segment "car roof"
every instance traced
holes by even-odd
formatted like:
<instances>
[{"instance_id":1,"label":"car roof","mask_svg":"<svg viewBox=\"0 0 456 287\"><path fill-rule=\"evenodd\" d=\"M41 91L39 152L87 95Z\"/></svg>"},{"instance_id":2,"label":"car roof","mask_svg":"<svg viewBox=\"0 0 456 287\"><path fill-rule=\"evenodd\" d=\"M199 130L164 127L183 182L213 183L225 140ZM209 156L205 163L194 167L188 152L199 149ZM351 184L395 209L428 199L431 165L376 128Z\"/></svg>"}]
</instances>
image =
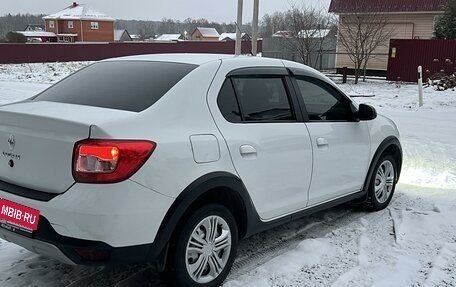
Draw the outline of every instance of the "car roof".
<instances>
[{"instance_id":1,"label":"car roof","mask_svg":"<svg viewBox=\"0 0 456 287\"><path fill-rule=\"evenodd\" d=\"M224 60L222 61L237 62L235 61L244 62L261 63L265 64L266 63L271 64L275 66L283 66L282 60L276 59L259 57L245 56L237 56L230 54L209 54L187 53L177 53L175 54L148 54L142 55L128 56L103 60L104 61L152 61L169 62L189 64L197 65L201 66L202 65L210 62Z\"/></svg>"},{"instance_id":2,"label":"car roof","mask_svg":"<svg viewBox=\"0 0 456 287\"><path fill-rule=\"evenodd\" d=\"M197 65L202 65L209 62L222 60L224 59L235 58L236 56L227 54L206 54L184 53L180 53L178 54L150 54L130 56L115 58L108 59L103 61L151 61L170 62L190 64ZM243 56L237 56L238 57L245 57Z\"/></svg>"},{"instance_id":3,"label":"car roof","mask_svg":"<svg viewBox=\"0 0 456 287\"><path fill-rule=\"evenodd\" d=\"M101 62L110 61L140 61L163 62L179 63L196 65L200 66L215 61L222 61L236 65L239 64L240 67L253 66L270 66L290 68L296 68L314 75L320 75L320 73L314 69L302 64L295 62L272 58L262 57L242 56L238 56L230 54L215 54L193 53L171 53L169 54L148 54L113 58L104 60Z\"/></svg>"}]
</instances>

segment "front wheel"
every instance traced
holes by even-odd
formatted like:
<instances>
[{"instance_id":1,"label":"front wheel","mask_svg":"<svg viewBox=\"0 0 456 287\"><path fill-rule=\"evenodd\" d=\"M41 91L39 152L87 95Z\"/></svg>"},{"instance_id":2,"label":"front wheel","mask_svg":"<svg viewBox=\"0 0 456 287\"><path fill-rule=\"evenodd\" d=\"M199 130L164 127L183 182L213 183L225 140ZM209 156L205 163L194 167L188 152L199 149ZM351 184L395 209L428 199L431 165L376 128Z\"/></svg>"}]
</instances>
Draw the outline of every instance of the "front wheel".
<instances>
[{"instance_id":1,"label":"front wheel","mask_svg":"<svg viewBox=\"0 0 456 287\"><path fill-rule=\"evenodd\" d=\"M175 246L172 260L175 278L177 286L186 286L211 287L220 286L227 276L231 268L235 258L238 238L236 222L230 211L223 206L214 204L203 207L194 212L183 225L181 230L175 239Z\"/></svg>"},{"instance_id":2,"label":"front wheel","mask_svg":"<svg viewBox=\"0 0 456 287\"><path fill-rule=\"evenodd\" d=\"M387 154L380 158L376 165L369 185L367 205L370 210L377 211L382 210L388 206L393 196L395 190L397 178L397 168L396 163L394 159L391 155Z\"/></svg>"}]
</instances>

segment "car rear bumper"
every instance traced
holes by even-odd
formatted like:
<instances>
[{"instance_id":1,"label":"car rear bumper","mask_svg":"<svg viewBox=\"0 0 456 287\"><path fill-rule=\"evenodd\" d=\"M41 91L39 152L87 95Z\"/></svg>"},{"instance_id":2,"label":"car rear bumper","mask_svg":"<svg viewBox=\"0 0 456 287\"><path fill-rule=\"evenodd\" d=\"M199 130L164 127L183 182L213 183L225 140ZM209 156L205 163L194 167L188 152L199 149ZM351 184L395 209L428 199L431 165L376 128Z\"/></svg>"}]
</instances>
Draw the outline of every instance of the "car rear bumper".
<instances>
[{"instance_id":1,"label":"car rear bumper","mask_svg":"<svg viewBox=\"0 0 456 287\"><path fill-rule=\"evenodd\" d=\"M105 243L67 237L57 234L47 219L41 216L38 230L29 237L14 232L3 227L0 227L0 238L23 247L31 252L55 259L63 263L71 265L115 265L131 263L139 263L153 260L156 255L153 248L154 243L135 246L121 247L115 248Z\"/></svg>"},{"instance_id":2,"label":"car rear bumper","mask_svg":"<svg viewBox=\"0 0 456 287\"><path fill-rule=\"evenodd\" d=\"M69 264L100 265L118 264L149 261L154 258L161 250L154 250L153 246L160 224L174 199L163 195L129 180L120 183L103 185L75 184L66 192L58 195L48 201L42 201L21 196L0 190L0 198L41 211L37 230L30 236L25 233L18 234L0 227L0 237L23 247L31 251Z\"/></svg>"},{"instance_id":3,"label":"car rear bumper","mask_svg":"<svg viewBox=\"0 0 456 287\"><path fill-rule=\"evenodd\" d=\"M43 255L47 257L55 259L65 264L74 265L75 263L68 258L62 251L55 246L51 244L38 240L29 238L24 236L2 228L0 228L0 238L7 241L14 243L32 252Z\"/></svg>"}]
</instances>

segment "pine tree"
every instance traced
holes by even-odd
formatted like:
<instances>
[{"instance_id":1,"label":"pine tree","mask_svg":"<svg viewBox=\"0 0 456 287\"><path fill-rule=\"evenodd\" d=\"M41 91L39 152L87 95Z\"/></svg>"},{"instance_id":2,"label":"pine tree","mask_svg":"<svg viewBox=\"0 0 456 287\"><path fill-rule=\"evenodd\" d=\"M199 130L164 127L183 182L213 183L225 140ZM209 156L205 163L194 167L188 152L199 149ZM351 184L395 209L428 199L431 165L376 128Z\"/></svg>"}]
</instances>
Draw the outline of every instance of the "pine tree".
<instances>
[{"instance_id":1,"label":"pine tree","mask_svg":"<svg viewBox=\"0 0 456 287\"><path fill-rule=\"evenodd\" d=\"M448 0L446 5L444 14L437 19L435 26L434 36L438 39L456 39L456 0Z\"/></svg>"}]
</instances>

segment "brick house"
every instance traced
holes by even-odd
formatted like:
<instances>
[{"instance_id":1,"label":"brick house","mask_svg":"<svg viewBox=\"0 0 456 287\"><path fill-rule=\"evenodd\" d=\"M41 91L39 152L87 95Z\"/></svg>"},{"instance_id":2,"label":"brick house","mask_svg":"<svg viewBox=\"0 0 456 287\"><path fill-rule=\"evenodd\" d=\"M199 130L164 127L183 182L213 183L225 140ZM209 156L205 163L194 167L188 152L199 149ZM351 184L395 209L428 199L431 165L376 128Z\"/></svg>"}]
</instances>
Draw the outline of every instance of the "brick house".
<instances>
[{"instance_id":1,"label":"brick house","mask_svg":"<svg viewBox=\"0 0 456 287\"><path fill-rule=\"evenodd\" d=\"M56 34L59 42L114 42L114 19L102 13L96 11L83 4L79 4L75 2L73 4L61 11L54 14L43 17L45 24L45 30Z\"/></svg>"},{"instance_id":2,"label":"brick house","mask_svg":"<svg viewBox=\"0 0 456 287\"><path fill-rule=\"evenodd\" d=\"M191 35L191 39L193 40L200 41L219 41L220 34L218 32L215 28L211 28L197 27L193 32Z\"/></svg>"},{"instance_id":3,"label":"brick house","mask_svg":"<svg viewBox=\"0 0 456 287\"><path fill-rule=\"evenodd\" d=\"M349 23L351 17L363 16L372 17L379 15L386 18L389 23L386 28L388 31L392 31L392 38L397 39L431 39L433 36L435 18L443 13L443 8L447 0L373 0L369 1L359 0L332 0L328 11L338 15L340 24L341 22ZM389 40L388 43L374 51L375 57L370 59L367 68L369 74L380 75L385 76L388 63L388 54ZM340 74L343 67L353 68L353 64L350 60L348 55L344 54L344 47L338 42L337 49L338 53L336 63L336 68Z\"/></svg>"}]
</instances>

